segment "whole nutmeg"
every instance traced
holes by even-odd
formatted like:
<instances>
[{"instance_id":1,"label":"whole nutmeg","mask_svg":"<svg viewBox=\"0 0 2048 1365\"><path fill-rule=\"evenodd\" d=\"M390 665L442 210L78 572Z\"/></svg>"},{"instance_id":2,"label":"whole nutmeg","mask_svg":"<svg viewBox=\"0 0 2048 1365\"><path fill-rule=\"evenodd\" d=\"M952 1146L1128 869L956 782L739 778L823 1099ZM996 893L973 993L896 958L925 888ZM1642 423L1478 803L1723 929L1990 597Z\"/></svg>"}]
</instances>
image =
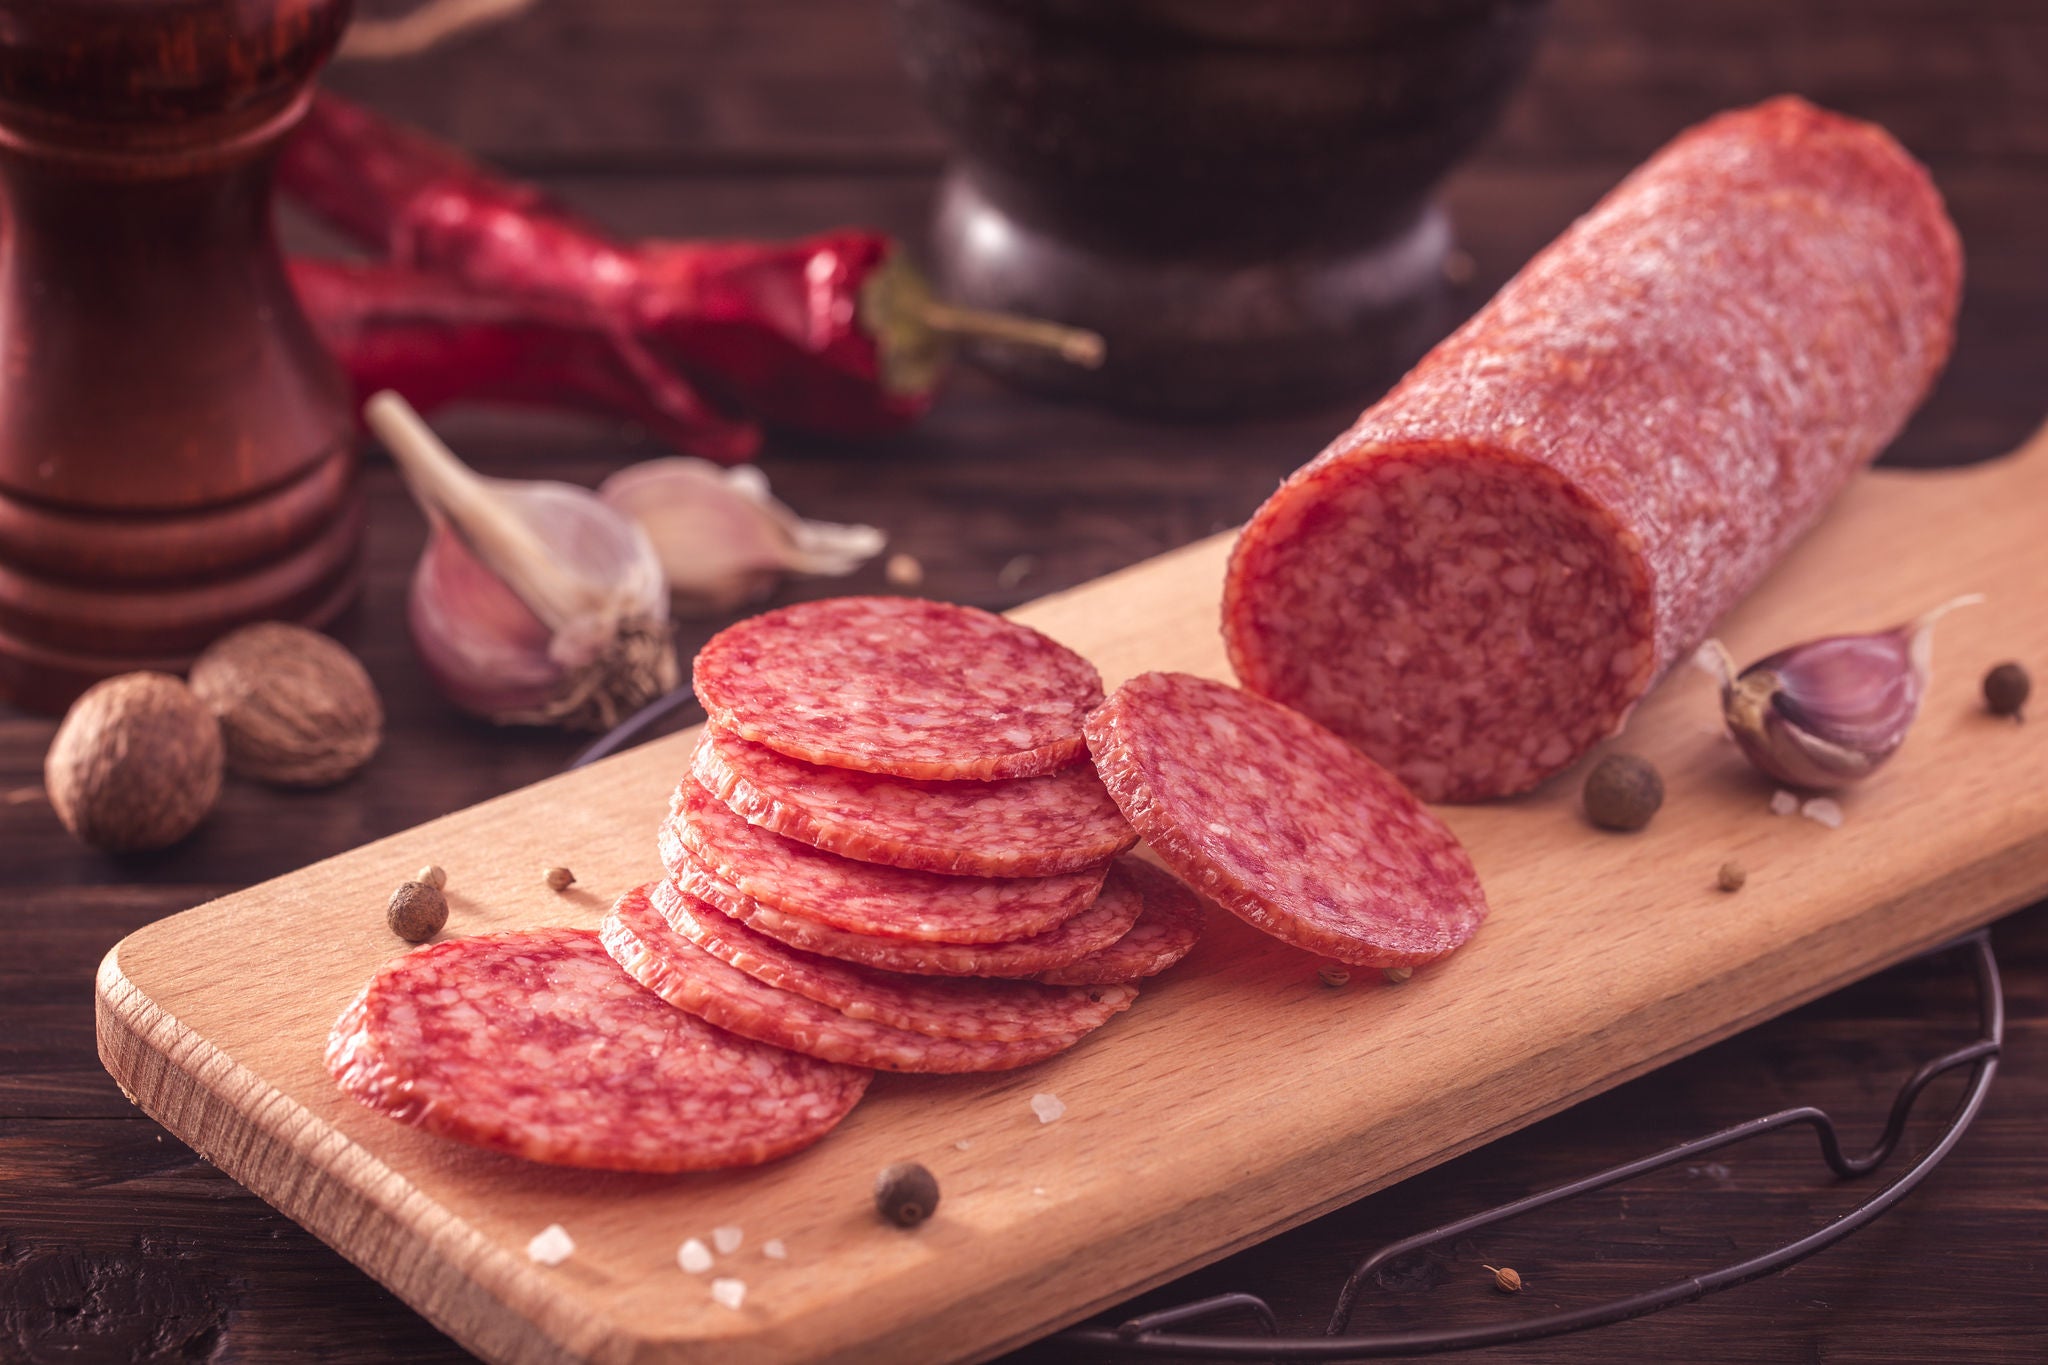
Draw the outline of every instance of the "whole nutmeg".
<instances>
[{"instance_id":1,"label":"whole nutmeg","mask_svg":"<svg viewBox=\"0 0 2048 1365\"><path fill-rule=\"evenodd\" d=\"M190 674L191 688L219 720L229 769L239 775L282 786L317 787L339 782L360 768L375 752L381 740L383 708L369 675L347 649L329 637L294 624L265 622L243 627L216 641L195 661Z\"/></svg>"},{"instance_id":2,"label":"whole nutmeg","mask_svg":"<svg viewBox=\"0 0 2048 1365\"><path fill-rule=\"evenodd\" d=\"M189 834L213 808L221 786L224 744L213 716L182 681L165 673L138 672L103 680L82 694L67 712L45 757L45 786L52 806L67 829L84 843L110 851L143 851L167 847Z\"/></svg>"}]
</instances>

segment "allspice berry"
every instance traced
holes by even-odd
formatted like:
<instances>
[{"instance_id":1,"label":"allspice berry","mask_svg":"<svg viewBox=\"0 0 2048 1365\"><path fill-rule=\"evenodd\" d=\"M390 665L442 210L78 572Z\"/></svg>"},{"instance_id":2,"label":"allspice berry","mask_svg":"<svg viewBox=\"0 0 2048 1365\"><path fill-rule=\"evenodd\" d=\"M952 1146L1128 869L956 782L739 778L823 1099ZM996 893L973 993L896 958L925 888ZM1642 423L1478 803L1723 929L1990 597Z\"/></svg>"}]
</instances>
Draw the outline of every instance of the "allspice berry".
<instances>
[{"instance_id":1,"label":"allspice berry","mask_svg":"<svg viewBox=\"0 0 2048 1365\"><path fill-rule=\"evenodd\" d=\"M2031 692L2031 679L2026 669L2020 663L2010 661L2000 664L1988 671L1983 680L1982 687L1987 709L1995 716L2023 719L2025 706Z\"/></svg>"},{"instance_id":2,"label":"allspice berry","mask_svg":"<svg viewBox=\"0 0 2048 1365\"><path fill-rule=\"evenodd\" d=\"M1664 792L1661 777L1654 766L1639 756L1623 753L1609 753L1600 760L1587 776L1583 790L1584 810L1592 823L1603 829L1625 832L1639 830L1647 825L1662 803Z\"/></svg>"},{"instance_id":3,"label":"allspice berry","mask_svg":"<svg viewBox=\"0 0 2048 1365\"><path fill-rule=\"evenodd\" d=\"M390 898L387 907L387 922L393 933L411 943L422 943L430 939L445 926L448 916L448 907L444 892L424 881L408 881L400 885Z\"/></svg>"},{"instance_id":4,"label":"allspice berry","mask_svg":"<svg viewBox=\"0 0 2048 1365\"><path fill-rule=\"evenodd\" d=\"M213 716L180 679L164 673L137 672L106 679L84 692L67 712L45 757L45 786L52 806L71 834L93 847L116 852L155 850L168 846L187 836L211 810L219 794L223 765L223 740Z\"/></svg>"},{"instance_id":5,"label":"allspice berry","mask_svg":"<svg viewBox=\"0 0 2048 1365\"><path fill-rule=\"evenodd\" d=\"M917 1162L900 1162L886 1167L878 1174L874 1189L874 1198L877 1211L884 1219L901 1227L911 1227L926 1221L935 1210L939 1199L939 1191L936 1179L929 1169Z\"/></svg>"},{"instance_id":6,"label":"allspice berry","mask_svg":"<svg viewBox=\"0 0 2048 1365\"><path fill-rule=\"evenodd\" d=\"M373 683L357 658L335 640L303 627L281 622L264 622L240 628L215 642L197 659L190 673L191 689L218 717L229 769L240 776L287 787L320 787L341 781L366 763L382 741L383 709Z\"/></svg>"}]
</instances>

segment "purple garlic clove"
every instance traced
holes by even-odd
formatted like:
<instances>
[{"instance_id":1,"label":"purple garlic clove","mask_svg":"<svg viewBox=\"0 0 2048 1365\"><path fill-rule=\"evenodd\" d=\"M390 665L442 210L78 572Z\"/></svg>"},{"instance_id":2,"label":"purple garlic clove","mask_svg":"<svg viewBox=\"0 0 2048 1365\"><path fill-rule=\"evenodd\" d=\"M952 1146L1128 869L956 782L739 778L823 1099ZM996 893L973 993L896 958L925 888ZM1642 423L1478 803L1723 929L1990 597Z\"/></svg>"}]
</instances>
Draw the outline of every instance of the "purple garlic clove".
<instances>
[{"instance_id":1,"label":"purple garlic clove","mask_svg":"<svg viewBox=\"0 0 2048 1365\"><path fill-rule=\"evenodd\" d=\"M1875 634L1826 637L1778 651L1736 673L1726 649L1715 639L1702 646L1698 659L1721 680L1724 718L1731 734L1756 768L1790 786L1829 790L1850 785L1873 773L1901 746L1918 712L1930 675L1932 625L1951 609L1983 600L1978 594L1955 599L1903 625Z\"/></svg>"}]
</instances>

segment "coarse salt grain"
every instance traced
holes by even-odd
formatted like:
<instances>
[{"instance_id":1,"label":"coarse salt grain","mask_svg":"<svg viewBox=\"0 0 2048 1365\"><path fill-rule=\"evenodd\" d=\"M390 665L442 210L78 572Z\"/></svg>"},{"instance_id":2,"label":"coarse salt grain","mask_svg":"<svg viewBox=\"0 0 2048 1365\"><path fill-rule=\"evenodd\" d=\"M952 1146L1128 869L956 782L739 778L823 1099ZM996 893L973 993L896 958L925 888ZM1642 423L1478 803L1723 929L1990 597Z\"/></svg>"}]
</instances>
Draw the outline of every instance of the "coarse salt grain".
<instances>
[{"instance_id":1,"label":"coarse salt grain","mask_svg":"<svg viewBox=\"0 0 2048 1365\"><path fill-rule=\"evenodd\" d=\"M705 1243L696 1238L690 1238L682 1243L677 1256L678 1264L683 1271L693 1274L701 1274L709 1270L713 1263L712 1253Z\"/></svg>"},{"instance_id":2,"label":"coarse salt grain","mask_svg":"<svg viewBox=\"0 0 2048 1365\"><path fill-rule=\"evenodd\" d=\"M721 1255L730 1255L739 1249L743 1241L743 1233L740 1227L733 1225L716 1227L712 1234L714 1249Z\"/></svg>"},{"instance_id":3,"label":"coarse salt grain","mask_svg":"<svg viewBox=\"0 0 2048 1365\"><path fill-rule=\"evenodd\" d=\"M1800 809L1802 815L1830 829L1840 828L1846 816L1838 802L1828 798L1814 798L1805 802Z\"/></svg>"},{"instance_id":4,"label":"coarse salt grain","mask_svg":"<svg viewBox=\"0 0 2048 1365\"><path fill-rule=\"evenodd\" d=\"M1049 1124L1060 1118L1066 1111L1066 1106L1053 1094L1041 1092L1033 1095L1030 1101L1031 1109L1042 1124Z\"/></svg>"},{"instance_id":5,"label":"coarse salt grain","mask_svg":"<svg viewBox=\"0 0 2048 1365\"><path fill-rule=\"evenodd\" d=\"M1800 803L1797 797L1789 791L1779 790L1771 798L1770 809L1773 814L1781 816L1793 814L1800 809Z\"/></svg>"},{"instance_id":6,"label":"coarse salt grain","mask_svg":"<svg viewBox=\"0 0 2048 1365\"><path fill-rule=\"evenodd\" d=\"M575 1247L574 1241L560 1224L551 1224L530 1240L526 1251L531 1261L549 1266L559 1266L573 1254Z\"/></svg>"},{"instance_id":7,"label":"coarse salt grain","mask_svg":"<svg viewBox=\"0 0 2048 1365\"><path fill-rule=\"evenodd\" d=\"M780 1239L770 1239L762 1244L762 1253L764 1257L774 1260L787 1260L788 1253L785 1243Z\"/></svg>"},{"instance_id":8,"label":"coarse salt grain","mask_svg":"<svg viewBox=\"0 0 2048 1365\"><path fill-rule=\"evenodd\" d=\"M738 1310L745 1300L747 1289L745 1282L736 1278L718 1278L711 1282L710 1290L712 1298L722 1306L730 1310Z\"/></svg>"},{"instance_id":9,"label":"coarse salt grain","mask_svg":"<svg viewBox=\"0 0 2048 1365\"><path fill-rule=\"evenodd\" d=\"M963 1138L955 1141L954 1145L957 1150L966 1151L970 1149L971 1145L971 1141Z\"/></svg>"}]
</instances>

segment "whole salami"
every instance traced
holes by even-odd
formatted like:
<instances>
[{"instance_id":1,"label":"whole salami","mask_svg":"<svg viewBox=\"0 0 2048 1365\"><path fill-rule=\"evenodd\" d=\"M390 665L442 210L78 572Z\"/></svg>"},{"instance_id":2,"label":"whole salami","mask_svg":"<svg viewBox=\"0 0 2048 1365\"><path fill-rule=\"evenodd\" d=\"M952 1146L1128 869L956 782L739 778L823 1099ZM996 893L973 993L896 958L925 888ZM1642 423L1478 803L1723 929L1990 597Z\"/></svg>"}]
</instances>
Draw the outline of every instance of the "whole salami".
<instances>
[{"instance_id":1,"label":"whole salami","mask_svg":"<svg viewBox=\"0 0 2048 1365\"><path fill-rule=\"evenodd\" d=\"M1881 129L1785 97L1718 117L1682 134L1580 219L1314 461L1286 481L1245 526L1227 570L1222 625L1231 662L1245 687L1309 715L1386 765L1428 800L1474 800L1527 790L1618 729L1646 690L1758 581L1850 478L1889 442L1932 384L1950 351L1962 269L1957 236L1925 171Z\"/></svg>"}]
</instances>

